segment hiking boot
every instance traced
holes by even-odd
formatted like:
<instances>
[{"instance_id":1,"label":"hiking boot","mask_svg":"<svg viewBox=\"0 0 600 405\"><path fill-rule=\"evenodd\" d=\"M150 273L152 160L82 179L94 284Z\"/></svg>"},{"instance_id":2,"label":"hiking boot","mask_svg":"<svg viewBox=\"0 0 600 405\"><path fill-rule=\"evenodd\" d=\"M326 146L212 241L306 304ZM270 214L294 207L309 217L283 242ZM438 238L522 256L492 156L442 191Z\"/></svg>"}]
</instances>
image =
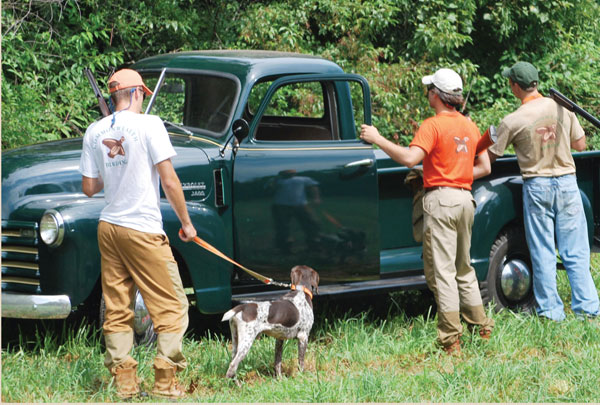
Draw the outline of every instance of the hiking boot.
<instances>
[{"instance_id":1,"label":"hiking boot","mask_svg":"<svg viewBox=\"0 0 600 405\"><path fill-rule=\"evenodd\" d=\"M111 372L114 378L118 396L123 399L127 399L137 395L140 393L140 388L139 383L140 381L136 375L137 367L132 367L128 368L114 368Z\"/></svg>"},{"instance_id":2,"label":"hiking boot","mask_svg":"<svg viewBox=\"0 0 600 405\"><path fill-rule=\"evenodd\" d=\"M479 334L482 340L489 340L491 337L492 331L489 329L480 328L479 330Z\"/></svg>"},{"instance_id":3,"label":"hiking boot","mask_svg":"<svg viewBox=\"0 0 600 405\"><path fill-rule=\"evenodd\" d=\"M448 345L443 347L444 351L449 355L457 355L461 353L460 342L459 338L456 341L451 344Z\"/></svg>"},{"instance_id":4,"label":"hiking boot","mask_svg":"<svg viewBox=\"0 0 600 405\"><path fill-rule=\"evenodd\" d=\"M175 376L177 367L170 364L164 360L157 358L154 363L155 377L155 382L152 394L157 396L176 399L184 397L186 394L185 388L178 383Z\"/></svg>"},{"instance_id":5,"label":"hiking boot","mask_svg":"<svg viewBox=\"0 0 600 405\"><path fill-rule=\"evenodd\" d=\"M483 327L484 326L479 326L477 331L481 339L485 340L489 340L491 337L492 333L492 329ZM468 329L470 333L474 333L477 326L475 325L468 325Z\"/></svg>"}]
</instances>

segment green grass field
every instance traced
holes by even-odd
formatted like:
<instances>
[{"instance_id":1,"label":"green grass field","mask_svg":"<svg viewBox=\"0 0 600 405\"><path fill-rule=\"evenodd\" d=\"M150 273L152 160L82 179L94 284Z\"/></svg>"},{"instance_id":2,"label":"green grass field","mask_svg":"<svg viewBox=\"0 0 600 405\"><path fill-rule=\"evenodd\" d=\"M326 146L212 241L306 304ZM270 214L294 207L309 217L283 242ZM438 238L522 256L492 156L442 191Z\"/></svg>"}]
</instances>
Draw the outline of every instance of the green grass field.
<instances>
[{"instance_id":1,"label":"green grass field","mask_svg":"<svg viewBox=\"0 0 600 405\"><path fill-rule=\"evenodd\" d=\"M445 356L436 345L435 317L430 294L411 291L367 301L354 299L352 303L315 301L316 321L308 348L305 372L299 373L296 366L297 345L293 340L284 345L284 377L278 381L273 375L274 339L266 337L258 339L238 371L239 385L224 378L230 358L230 343L225 324L218 325L208 334L191 333L185 340L184 350L189 362L188 368L180 375L182 382L195 385L196 389L184 402L595 402L600 398L600 320L582 321L569 312L566 321L559 323L543 321L534 316L506 312L495 314L496 328L490 341L486 343L466 332L463 336L463 353L455 357ZM2 402L119 402L107 370L102 366L103 352L99 334L94 327L84 323L81 327L67 327L24 335L18 344L2 345ZM145 390L151 390L153 350L145 348L135 348L134 356L140 363L139 369ZM559 271L560 292L568 308L570 291L565 271ZM600 255L593 254L592 269L596 285L600 286ZM157 402L158 397L135 397L134 402Z\"/></svg>"}]
</instances>

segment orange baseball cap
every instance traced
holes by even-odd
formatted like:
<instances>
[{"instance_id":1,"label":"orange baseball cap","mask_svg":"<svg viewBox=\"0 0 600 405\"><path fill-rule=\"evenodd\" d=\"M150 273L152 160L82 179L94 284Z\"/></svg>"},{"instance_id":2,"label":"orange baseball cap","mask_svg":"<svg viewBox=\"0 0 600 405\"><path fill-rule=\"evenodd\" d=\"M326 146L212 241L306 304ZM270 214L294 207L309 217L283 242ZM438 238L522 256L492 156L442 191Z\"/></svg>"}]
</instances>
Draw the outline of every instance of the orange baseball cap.
<instances>
[{"instance_id":1,"label":"orange baseball cap","mask_svg":"<svg viewBox=\"0 0 600 405\"><path fill-rule=\"evenodd\" d=\"M140 74L132 69L121 69L113 74L108 81L109 85L109 92L113 93L119 90L125 89L133 87L142 87L145 94L148 96L152 95L153 93L144 83Z\"/></svg>"}]
</instances>

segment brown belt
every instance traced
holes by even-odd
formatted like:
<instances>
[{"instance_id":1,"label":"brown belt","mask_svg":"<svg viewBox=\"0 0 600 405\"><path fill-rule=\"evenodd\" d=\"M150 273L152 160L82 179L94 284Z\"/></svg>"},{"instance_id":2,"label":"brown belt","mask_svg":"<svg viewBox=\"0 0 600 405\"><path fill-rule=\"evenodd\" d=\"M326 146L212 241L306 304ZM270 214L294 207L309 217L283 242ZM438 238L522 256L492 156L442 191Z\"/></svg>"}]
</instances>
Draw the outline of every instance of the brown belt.
<instances>
[{"instance_id":1,"label":"brown belt","mask_svg":"<svg viewBox=\"0 0 600 405\"><path fill-rule=\"evenodd\" d=\"M441 186L432 186L434 187L429 187L424 189L426 194L427 192L443 189L455 189L459 190L470 191L470 190L465 188L459 187Z\"/></svg>"}]
</instances>

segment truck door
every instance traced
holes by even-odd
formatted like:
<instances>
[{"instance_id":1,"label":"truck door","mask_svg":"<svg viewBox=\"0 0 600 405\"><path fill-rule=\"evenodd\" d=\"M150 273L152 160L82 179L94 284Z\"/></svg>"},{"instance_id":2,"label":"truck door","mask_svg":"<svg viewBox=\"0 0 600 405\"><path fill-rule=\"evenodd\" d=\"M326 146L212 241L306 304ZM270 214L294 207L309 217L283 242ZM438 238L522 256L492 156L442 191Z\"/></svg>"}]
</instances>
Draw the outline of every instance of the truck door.
<instances>
[{"instance_id":1,"label":"truck door","mask_svg":"<svg viewBox=\"0 0 600 405\"><path fill-rule=\"evenodd\" d=\"M234 198L235 254L243 264L279 281L289 281L290 270L294 265L303 264L311 266L320 274L321 284L363 280L377 278L379 274L379 233L377 171L373 148L356 137L361 123L370 123L370 96L367 81L358 75L293 75L254 86L245 114L250 122L248 135L239 145L234 163Z\"/></svg>"}]
</instances>

